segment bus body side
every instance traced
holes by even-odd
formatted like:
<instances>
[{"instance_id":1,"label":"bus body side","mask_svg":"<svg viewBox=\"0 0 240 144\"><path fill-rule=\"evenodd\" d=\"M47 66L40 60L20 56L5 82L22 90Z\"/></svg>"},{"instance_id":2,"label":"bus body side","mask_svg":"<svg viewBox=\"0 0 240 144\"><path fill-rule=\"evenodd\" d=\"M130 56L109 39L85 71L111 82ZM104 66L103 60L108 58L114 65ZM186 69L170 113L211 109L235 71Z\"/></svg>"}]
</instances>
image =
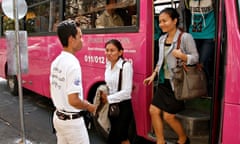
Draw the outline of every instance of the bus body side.
<instances>
[{"instance_id":1,"label":"bus body side","mask_svg":"<svg viewBox=\"0 0 240 144\"><path fill-rule=\"evenodd\" d=\"M5 39L4 39L0 37L0 77L4 77L5 79L5 70L6 56L6 44Z\"/></svg>"}]
</instances>

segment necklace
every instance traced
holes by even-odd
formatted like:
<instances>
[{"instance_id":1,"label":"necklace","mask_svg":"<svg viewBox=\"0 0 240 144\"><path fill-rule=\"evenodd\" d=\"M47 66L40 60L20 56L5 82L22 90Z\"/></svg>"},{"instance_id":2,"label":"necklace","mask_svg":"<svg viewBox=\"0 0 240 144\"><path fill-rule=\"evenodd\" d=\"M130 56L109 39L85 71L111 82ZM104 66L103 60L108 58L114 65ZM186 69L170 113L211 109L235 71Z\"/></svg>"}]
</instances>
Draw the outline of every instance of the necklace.
<instances>
[{"instance_id":1,"label":"necklace","mask_svg":"<svg viewBox=\"0 0 240 144\"><path fill-rule=\"evenodd\" d=\"M171 38L166 38L165 43L170 44L171 44L173 39Z\"/></svg>"}]
</instances>

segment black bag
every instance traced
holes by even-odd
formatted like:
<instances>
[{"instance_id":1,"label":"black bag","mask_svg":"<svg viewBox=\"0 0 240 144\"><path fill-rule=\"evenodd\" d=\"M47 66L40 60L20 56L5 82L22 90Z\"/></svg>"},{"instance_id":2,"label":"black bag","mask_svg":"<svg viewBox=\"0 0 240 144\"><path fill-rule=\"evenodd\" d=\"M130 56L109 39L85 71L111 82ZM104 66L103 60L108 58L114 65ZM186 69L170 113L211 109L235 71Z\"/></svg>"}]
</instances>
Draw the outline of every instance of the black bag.
<instances>
[{"instance_id":1,"label":"black bag","mask_svg":"<svg viewBox=\"0 0 240 144\"><path fill-rule=\"evenodd\" d=\"M109 107L108 116L111 117L118 117L120 113L119 103L112 103L114 104L110 104ZM122 90L121 89L122 74L122 69L120 69L119 76L118 91ZM122 66L123 68L123 66L126 61L123 61Z\"/></svg>"},{"instance_id":2,"label":"black bag","mask_svg":"<svg viewBox=\"0 0 240 144\"><path fill-rule=\"evenodd\" d=\"M109 112L108 112L110 117L115 117L119 116L120 110L118 103L112 103L114 104L110 104L109 107Z\"/></svg>"}]
</instances>

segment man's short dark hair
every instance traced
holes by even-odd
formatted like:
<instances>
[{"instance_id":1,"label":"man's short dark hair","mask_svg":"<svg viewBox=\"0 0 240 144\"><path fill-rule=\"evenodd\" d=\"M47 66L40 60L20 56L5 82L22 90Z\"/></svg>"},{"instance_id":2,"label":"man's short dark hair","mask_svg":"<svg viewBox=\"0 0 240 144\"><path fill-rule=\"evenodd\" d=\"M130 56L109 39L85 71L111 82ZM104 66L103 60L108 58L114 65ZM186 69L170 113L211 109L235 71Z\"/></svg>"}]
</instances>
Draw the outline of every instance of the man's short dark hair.
<instances>
[{"instance_id":1,"label":"man's short dark hair","mask_svg":"<svg viewBox=\"0 0 240 144\"><path fill-rule=\"evenodd\" d=\"M72 37L73 35L74 39L77 34L77 29L78 25L75 21L71 20L66 20L61 22L60 22L57 27L57 34L61 43L64 47L68 46L68 39L71 35Z\"/></svg>"}]
</instances>

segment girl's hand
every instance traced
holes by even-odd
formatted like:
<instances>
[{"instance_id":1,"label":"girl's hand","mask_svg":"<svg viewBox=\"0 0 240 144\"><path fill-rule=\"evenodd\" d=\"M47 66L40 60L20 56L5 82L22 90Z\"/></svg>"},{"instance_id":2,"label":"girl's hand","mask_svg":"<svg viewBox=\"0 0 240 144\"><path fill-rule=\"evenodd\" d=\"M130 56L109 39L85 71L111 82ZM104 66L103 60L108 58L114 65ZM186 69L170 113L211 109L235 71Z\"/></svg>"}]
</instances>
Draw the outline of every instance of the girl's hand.
<instances>
[{"instance_id":1,"label":"girl's hand","mask_svg":"<svg viewBox=\"0 0 240 144\"><path fill-rule=\"evenodd\" d=\"M183 53L182 54L181 49L175 49L172 51L172 55L176 57L177 58L178 58L182 59Z\"/></svg>"},{"instance_id":2,"label":"girl's hand","mask_svg":"<svg viewBox=\"0 0 240 144\"><path fill-rule=\"evenodd\" d=\"M101 93L101 102L105 103L109 102L107 100L107 94L102 92Z\"/></svg>"},{"instance_id":3,"label":"girl's hand","mask_svg":"<svg viewBox=\"0 0 240 144\"><path fill-rule=\"evenodd\" d=\"M187 62L187 55L182 52L181 49L175 49L172 51L172 55L175 56L175 57L180 59L184 61L185 62Z\"/></svg>"},{"instance_id":4,"label":"girl's hand","mask_svg":"<svg viewBox=\"0 0 240 144\"><path fill-rule=\"evenodd\" d=\"M146 85L150 85L154 79L155 75L152 74L151 76L145 79L144 78L143 84Z\"/></svg>"}]
</instances>

